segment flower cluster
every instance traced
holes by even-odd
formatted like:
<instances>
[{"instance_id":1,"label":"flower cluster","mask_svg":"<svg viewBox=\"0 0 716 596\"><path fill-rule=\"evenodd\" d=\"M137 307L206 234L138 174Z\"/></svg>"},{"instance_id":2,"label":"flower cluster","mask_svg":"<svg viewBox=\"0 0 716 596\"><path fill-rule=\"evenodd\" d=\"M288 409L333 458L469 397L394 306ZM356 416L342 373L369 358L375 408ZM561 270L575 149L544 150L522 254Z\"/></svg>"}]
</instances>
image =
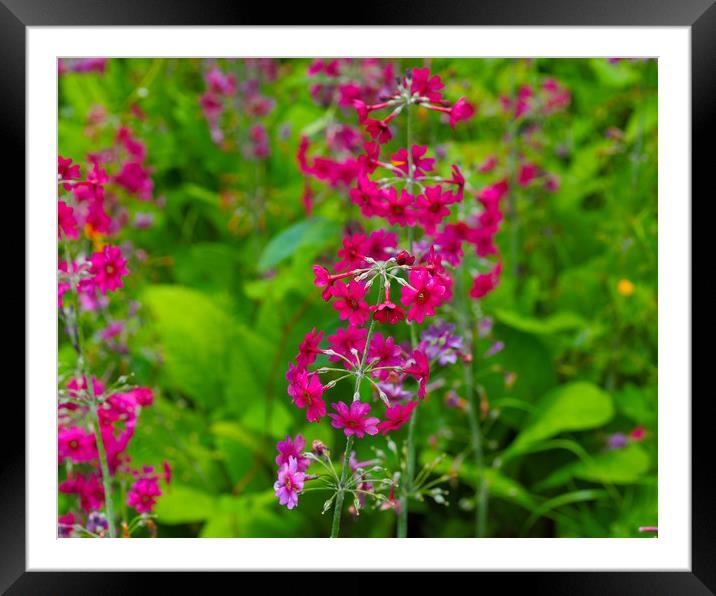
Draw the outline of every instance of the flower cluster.
<instances>
[{"instance_id":1,"label":"flower cluster","mask_svg":"<svg viewBox=\"0 0 716 596\"><path fill-rule=\"evenodd\" d=\"M127 320L113 320L109 315L110 296L122 288L129 273L128 253L132 247L115 245L105 242L106 237L117 234L126 221L113 190L124 189L127 196L143 201L151 200L152 185L143 166L146 155L144 146L127 127L121 127L115 136L116 144L111 150L90 156L90 169L83 178L80 165L61 155L58 160L58 239L60 243L60 260L58 264L58 307L76 355L76 366L69 380L59 390L58 417L58 463L65 472L59 487L60 493L77 497L79 508L60 517L58 531L61 536L115 536L117 519L110 505L115 487L125 486L126 504L137 512L142 525L149 525L148 516L161 493L153 468L145 466L140 470L132 469L127 449L135 433L141 410L153 404L154 398L151 388L130 386L125 375L111 387L90 373L87 352L89 346L83 328L90 319L98 321L100 309L107 325L94 335L100 347L104 346L115 352L123 353L122 337L127 333L126 323L136 314L137 306L134 302L127 303ZM120 164L116 175L109 175L102 164ZM169 464L165 462L165 483L170 475ZM94 251L85 252L89 243Z\"/></svg>"},{"instance_id":2,"label":"flower cluster","mask_svg":"<svg viewBox=\"0 0 716 596\"><path fill-rule=\"evenodd\" d=\"M310 183L311 178L328 184L332 187L350 187L363 169L357 158L364 148L360 130L351 123L350 118L354 101L372 102L388 92L394 80L395 70L393 62L379 59L343 59L323 60L319 59L312 62L308 69L308 74L313 83L310 88L311 95L316 103L327 108L326 116L321 122L321 126L302 136L297 155L300 170L306 177L303 199L306 212L310 215L316 198ZM309 157L308 152L318 144L324 154Z\"/></svg>"},{"instance_id":3,"label":"flower cluster","mask_svg":"<svg viewBox=\"0 0 716 596\"><path fill-rule=\"evenodd\" d=\"M262 81L270 82L277 77L277 63L270 59L245 59L238 61L227 61L228 65L221 65L215 60L207 61L204 77L207 90L198 100L208 124L212 140L216 144L228 149L237 144L242 147L246 159L266 159L270 154L269 138L265 126L258 120L271 113L275 106L275 100L261 94ZM241 117L245 119L246 123L240 121Z\"/></svg>"},{"instance_id":4,"label":"flower cluster","mask_svg":"<svg viewBox=\"0 0 716 596\"><path fill-rule=\"evenodd\" d=\"M321 264L314 264L314 282L345 324L328 337L314 328L305 337L286 375L291 402L304 411L308 422L318 422L327 415L333 427L343 431L349 444L368 435L388 434L405 426L427 393L432 360L444 365L463 355L461 340L452 334L453 328L435 327L427 331L421 343L397 340L395 333L403 325L420 325L453 296L453 281L431 236L445 232L446 219L452 215L451 206L464 200L465 179L456 165L447 179L435 174L436 162L426 146L410 145L393 153L387 161L380 158L382 145L392 138L391 122L404 110L409 115L410 106L421 106L444 115L451 126L472 116L474 109L463 97L450 107L442 98L442 81L425 69L414 69L377 103L367 103L358 97L349 101L359 114L359 122L370 139L362 144L363 153L349 163L355 171L340 181L357 180L350 192L350 200L359 206L364 217L383 217L389 224L409 231L405 248L400 246L397 232L347 230L332 270ZM286 478L293 487L302 472L297 459L284 462L276 490L282 504L296 505L295 494L286 495ZM346 378L354 383L352 401L326 404L328 392ZM363 382L371 384L375 396L385 405L383 416L376 416L375 405L365 401L360 389ZM308 142L304 138L298 156L304 173L315 175L316 159L311 165L306 158ZM380 121L370 117L373 112L392 107L392 113ZM412 228L422 229L424 238L416 242L412 236ZM382 167L391 177L377 179L374 174ZM417 384L414 393L405 388L410 378ZM327 174L324 178L334 185L341 179ZM336 171L332 165L324 171Z\"/></svg>"}]
</instances>

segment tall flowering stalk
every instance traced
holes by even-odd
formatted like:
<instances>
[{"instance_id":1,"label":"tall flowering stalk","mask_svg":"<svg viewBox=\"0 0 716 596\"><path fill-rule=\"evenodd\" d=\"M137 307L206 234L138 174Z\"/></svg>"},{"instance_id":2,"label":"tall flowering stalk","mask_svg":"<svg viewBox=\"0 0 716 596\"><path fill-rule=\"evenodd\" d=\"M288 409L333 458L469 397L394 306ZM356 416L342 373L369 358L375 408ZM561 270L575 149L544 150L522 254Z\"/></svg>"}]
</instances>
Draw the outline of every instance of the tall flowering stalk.
<instances>
[{"instance_id":1,"label":"tall flowering stalk","mask_svg":"<svg viewBox=\"0 0 716 596\"><path fill-rule=\"evenodd\" d=\"M452 165L450 177L434 175L436 160L428 155L428 147L412 144L411 110L421 107L441 114L452 127L474 115L475 108L462 97L451 106L442 97L443 82L426 69L412 69L389 95L370 105L359 98L353 101L360 123L369 137L356 161L360 170L348 196L366 218L379 218L404 231L404 247L398 247L398 234L381 228L369 234L355 230L347 232L333 273L321 265L315 265L316 285L324 289L323 295L350 325L331 336L328 350L318 348L323 332L312 331L301 346L329 357L329 361L340 362L350 371L322 386L315 376L343 370L324 366L311 373L306 370L306 354L301 351L288 371L289 393L297 407L305 408L308 422L317 422L326 413L323 392L345 378L355 376L353 404L333 404L333 427L344 428L347 437L344 461L350 455L355 437L391 431L408 424L405 460L400 473L380 481L391 488L382 505L398 512L398 536L407 536L407 515L410 497L423 498L426 473L415 474L414 432L417 406L426 394L432 359L425 353L431 345L427 339L419 343L416 327L453 296L453 279L448 270L461 264L463 242L473 243L480 257L498 253L492 241L499 225L499 196L493 197L492 211L485 217L451 223L452 206L463 202L466 182L458 166ZM355 487L345 462L341 474L334 477L335 503L332 535L338 535L343 497ZM369 416L370 405L361 403L360 387L367 378L386 407L384 423ZM393 127L400 114L405 114L406 145L387 159L381 157L382 146L393 138ZM409 328L410 343L402 344L373 330L376 322L395 325L405 322ZM500 263L488 273L476 276L471 295L483 297L498 284ZM408 375L419 380L418 401L413 401L402 385ZM366 299L374 280L378 280L377 298L371 306ZM408 311L394 303L391 291L396 284L401 286L401 303ZM461 350L453 353L469 363L472 356ZM285 487L278 479L276 490L281 500ZM373 114L390 109L388 115L378 120ZM443 499L441 492L432 492L436 500ZM443 343L438 352L449 351Z\"/></svg>"},{"instance_id":2,"label":"tall flowering stalk","mask_svg":"<svg viewBox=\"0 0 716 596\"><path fill-rule=\"evenodd\" d=\"M116 136L117 147L101 156L96 156L86 177L82 177L79 165L60 156L58 163L58 240L61 246L58 268L58 306L66 332L76 354L76 367L71 379L59 388L58 419L58 460L65 472L59 486L60 493L77 496L80 507L59 517L59 536L76 536L117 537L119 520L123 536L129 536L141 526L154 535L156 528L150 513L161 493L160 476L150 465L134 470L125 452L134 433L141 410L153 404L153 394L150 388L130 386L126 375L120 376L113 385L107 386L92 374L88 352L90 344L85 333L86 317L96 313L108 314L109 296L123 287L125 277L129 274L128 261L120 247L105 242L105 238L116 233L127 220L116 196L110 196L106 188L109 183L140 200L150 200L151 187L143 173L144 147L126 128L121 128ZM126 322L113 320L96 334L100 349L110 354L125 353L122 337L126 332ZM118 172L111 178L100 164L103 159L106 163L120 161ZM165 485L169 482L171 470L165 461L163 474ZM126 515L127 505L139 514L129 522ZM118 489L122 496L121 515L114 497ZM86 253L88 244L94 252Z\"/></svg>"}]
</instances>

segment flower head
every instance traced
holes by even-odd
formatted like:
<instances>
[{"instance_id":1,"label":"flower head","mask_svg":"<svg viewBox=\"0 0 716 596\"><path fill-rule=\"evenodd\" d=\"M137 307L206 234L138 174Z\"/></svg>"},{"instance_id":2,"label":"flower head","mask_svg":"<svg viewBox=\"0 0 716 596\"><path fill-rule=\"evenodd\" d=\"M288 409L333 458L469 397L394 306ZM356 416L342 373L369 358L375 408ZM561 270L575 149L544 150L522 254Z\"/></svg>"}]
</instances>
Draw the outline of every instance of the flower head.
<instances>
[{"instance_id":1,"label":"flower head","mask_svg":"<svg viewBox=\"0 0 716 596\"><path fill-rule=\"evenodd\" d=\"M305 478L305 474L298 469L298 463L295 457L290 456L287 463L284 463L278 471L278 478L274 485L275 494L279 499L279 504L287 506L288 509L292 509L298 505L298 494L303 490Z\"/></svg>"},{"instance_id":2,"label":"flower head","mask_svg":"<svg viewBox=\"0 0 716 596\"><path fill-rule=\"evenodd\" d=\"M445 288L436 277L431 276L430 273L424 270L412 270L409 277L410 286L404 286L402 289L402 296L401 303L405 306L410 308L407 316L408 320L415 321L418 323L422 323L426 315L432 317L435 313L435 309L441 305L444 299Z\"/></svg>"},{"instance_id":3,"label":"flower head","mask_svg":"<svg viewBox=\"0 0 716 596\"><path fill-rule=\"evenodd\" d=\"M122 257L121 249L107 244L102 251L94 253L89 261L91 262L90 271L94 277L94 282L104 295L109 291L115 291L123 286L122 277L128 275L128 271L126 267L127 260Z\"/></svg>"},{"instance_id":4,"label":"flower head","mask_svg":"<svg viewBox=\"0 0 716 596\"><path fill-rule=\"evenodd\" d=\"M282 466L289 463L290 458L295 458L297 463L297 470L302 473L309 467L310 459L302 455L306 445L305 440L299 432L293 440L288 434L284 441L277 442L277 449L279 453L275 460L277 465Z\"/></svg>"},{"instance_id":5,"label":"flower head","mask_svg":"<svg viewBox=\"0 0 716 596\"><path fill-rule=\"evenodd\" d=\"M386 418L387 419L380 423L378 427L381 434L385 435L389 432L401 428L410 419L412 412L418 404L418 402L412 401L404 405L398 404L387 408L385 414Z\"/></svg>"},{"instance_id":6,"label":"flower head","mask_svg":"<svg viewBox=\"0 0 716 596\"><path fill-rule=\"evenodd\" d=\"M163 494L159 486L159 476L145 476L138 479L131 487L127 495L127 504L140 513L147 513L151 512L156 503L158 497Z\"/></svg>"},{"instance_id":7,"label":"flower head","mask_svg":"<svg viewBox=\"0 0 716 596\"><path fill-rule=\"evenodd\" d=\"M374 435L378 433L377 424L381 421L375 417L367 417L370 410L370 405L357 401L353 401L350 406L342 402L334 403L330 405L338 412L337 414L329 413L328 415L332 420L331 425L335 428L343 428L346 436L354 435L358 438L362 438L365 434Z\"/></svg>"}]
</instances>

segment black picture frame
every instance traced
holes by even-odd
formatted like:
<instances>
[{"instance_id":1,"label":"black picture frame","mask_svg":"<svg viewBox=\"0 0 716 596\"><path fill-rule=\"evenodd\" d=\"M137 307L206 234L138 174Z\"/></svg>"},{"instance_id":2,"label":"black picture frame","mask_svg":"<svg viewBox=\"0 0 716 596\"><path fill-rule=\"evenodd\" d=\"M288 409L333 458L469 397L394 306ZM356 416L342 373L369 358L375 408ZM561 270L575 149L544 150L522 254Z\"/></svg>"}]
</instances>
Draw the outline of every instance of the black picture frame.
<instances>
[{"instance_id":1,"label":"black picture frame","mask_svg":"<svg viewBox=\"0 0 716 596\"><path fill-rule=\"evenodd\" d=\"M539 2L524 0L454 1L442 4L425 0L360 2L361 11L355 11L355 25L607 26L682 26L691 27L692 123L692 184L695 192L700 187L705 191L708 180L707 162L713 154L714 129L708 114L716 99L716 9L712 0L554 0ZM0 71L3 109L0 114L4 142L11 149L4 160L4 169L20 182L25 160L25 93L26 27L37 26L170 25L276 25L317 24L334 17L336 4L332 9L304 3L284 4L281 8L221 0L0 0ZM714 416L713 396L708 392L695 395L692 401L692 561L691 572L563 572L484 573L474 589L498 586L501 591L524 587L535 593L564 594L716 594L716 493L711 482L711 427ZM0 465L0 591L7 594L140 593L180 582L183 589L206 589L207 581L203 574L107 573L27 572L25 562L25 433L17 422L26 416L21 400L6 393L3 414L17 434L0 433L2 444ZM381 577L379 585L389 588L406 576ZM210 586L222 579L213 574ZM686 394L668 399L691 399ZM26 321L33 313L25 311ZM22 192L22 181L16 195Z\"/></svg>"}]
</instances>

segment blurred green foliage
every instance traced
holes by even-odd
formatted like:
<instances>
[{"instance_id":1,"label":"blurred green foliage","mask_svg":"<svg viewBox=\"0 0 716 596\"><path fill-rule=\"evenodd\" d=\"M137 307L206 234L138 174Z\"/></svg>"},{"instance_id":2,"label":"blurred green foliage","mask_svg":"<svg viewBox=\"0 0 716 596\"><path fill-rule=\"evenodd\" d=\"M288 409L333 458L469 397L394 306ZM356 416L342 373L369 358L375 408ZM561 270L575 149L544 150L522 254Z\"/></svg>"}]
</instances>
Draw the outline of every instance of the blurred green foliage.
<instances>
[{"instance_id":1,"label":"blurred green foliage","mask_svg":"<svg viewBox=\"0 0 716 596\"><path fill-rule=\"evenodd\" d=\"M278 79L267 87L277 106L264 120L271 140L271 157L257 162L213 143L198 101L204 89L200 59L115 59L101 74L67 74L59 80L59 153L77 160L110 145L118 122L128 123L146 146L157 196L165 198L165 207L134 201L128 215L150 211L155 221L149 230L128 230L125 236L149 255L132 265L124 296L138 299L140 322L121 367L135 373L137 382L157 388L156 405L143 411L130 454L139 462L172 464L175 479L156 509L160 536L327 536L330 520L321 514L322 499L308 492L295 512L279 506L273 493L275 440L300 431L309 443L318 437L339 453L344 441L328 424L310 425L290 404L286 391L285 370L304 334L314 326L330 331L339 325L334 311L324 306L313 283L311 264L324 253L335 254L344 224L356 214L345 210L344 191L325 189L313 219L306 218L301 202L304 183L295 159L300 133L321 128L326 112L310 99L305 60L281 60ZM515 193L515 216L507 218L498 237L505 270L500 287L481 304L481 313L495 318L495 335L506 344L504 350L486 361L482 398L489 497L490 536L639 536L638 526L657 525L657 63L590 59L433 59L429 67L445 80L449 97L464 95L478 107L475 118L453 131L429 119L418 121L416 137L429 146L445 145L449 159L460 164L473 191L493 181L475 167L491 153L507 161L513 148L505 134L511 127L496 98L549 76L561 81L573 94L570 108L540 122L543 141L533 158L562 181L556 193L524 188ZM411 513L411 536L468 536L476 471L464 453L468 444L466 416L460 409L447 409L438 390L426 402L416 430L420 463L445 453L440 470L451 474L449 505L421 503ZM363 515L345 526L345 536L393 536L396 515L386 511ZM607 439L616 432L628 435L638 426L646 432L622 449L607 449ZM99 105L107 112L103 123L88 133L87 117ZM60 344L60 365L71 366L72 350ZM489 367L513 373L510 383ZM132 104L141 107L142 118L130 115ZM423 63L402 59L401 68ZM384 437L370 440L382 448Z\"/></svg>"}]
</instances>

